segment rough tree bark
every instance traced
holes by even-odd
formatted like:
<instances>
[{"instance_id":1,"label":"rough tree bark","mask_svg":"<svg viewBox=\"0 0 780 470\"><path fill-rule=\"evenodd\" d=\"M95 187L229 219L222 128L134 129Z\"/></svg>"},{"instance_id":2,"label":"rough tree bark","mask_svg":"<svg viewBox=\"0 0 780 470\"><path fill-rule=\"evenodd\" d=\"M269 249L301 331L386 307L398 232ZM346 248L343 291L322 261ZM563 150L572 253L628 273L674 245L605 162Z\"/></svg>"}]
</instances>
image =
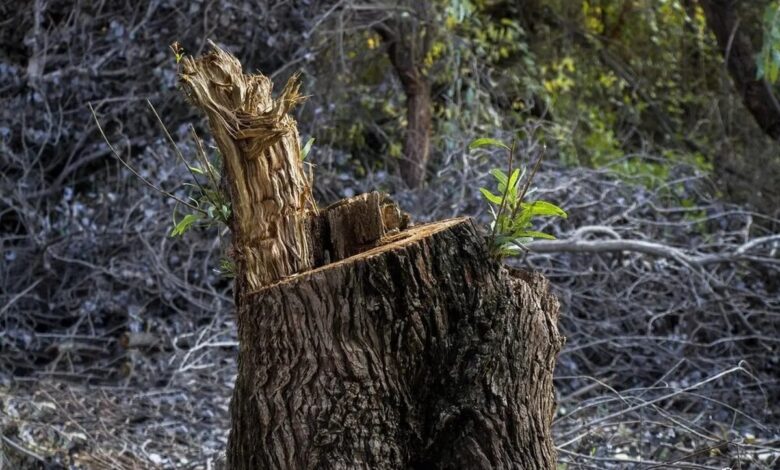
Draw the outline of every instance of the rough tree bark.
<instances>
[{"instance_id":1,"label":"rough tree bark","mask_svg":"<svg viewBox=\"0 0 780 470\"><path fill-rule=\"evenodd\" d=\"M554 411L553 368L563 341L557 330L558 303L542 276L509 270L490 258L483 236L470 219L462 218L417 226L391 201L376 192L358 196L318 211L302 202L309 189L302 187L293 212L283 223L301 224L299 240L285 240L307 255L291 271L245 262L237 275L260 281L260 285L239 278L236 296L240 347L238 375L231 406L232 425L226 458L230 469L370 468L374 469L427 468L555 468L556 455L550 429ZM247 83L266 83L235 69L235 59L216 48L209 55L185 63L182 80L195 105L205 109L220 146L230 142L224 152L242 148L233 164L243 167L283 156L291 161L266 166L268 173L244 180L252 195L284 186L291 170L273 170L300 163L293 145L276 155L267 147L246 145L246 139L260 138L261 133L245 132L242 126L273 110L277 119L289 119L278 101L267 99L241 104L255 89L269 94L270 87L242 87ZM287 213L281 210L234 212L235 217L251 217L232 223L236 230L261 224L254 218ZM227 174L232 196L239 191L233 178L250 174L234 168ZM235 236L234 244L254 242L252 237ZM239 259L246 251L237 245L233 251ZM286 138L295 134L294 125L286 127ZM281 226L278 233L290 233Z\"/></svg>"}]
</instances>

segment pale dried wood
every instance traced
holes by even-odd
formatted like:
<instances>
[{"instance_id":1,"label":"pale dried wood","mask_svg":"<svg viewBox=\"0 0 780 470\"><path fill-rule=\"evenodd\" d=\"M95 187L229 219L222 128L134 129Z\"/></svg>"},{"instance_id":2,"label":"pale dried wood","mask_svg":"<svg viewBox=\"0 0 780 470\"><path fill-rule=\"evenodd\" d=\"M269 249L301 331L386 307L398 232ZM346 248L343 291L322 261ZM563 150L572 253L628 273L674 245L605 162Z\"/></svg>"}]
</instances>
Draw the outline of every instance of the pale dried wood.
<instances>
[{"instance_id":1,"label":"pale dried wood","mask_svg":"<svg viewBox=\"0 0 780 470\"><path fill-rule=\"evenodd\" d=\"M304 173L296 124L288 113L301 99L297 77L291 78L278 98L272 98L272 82L261 74L244 74L238 60L212 43L212 50L201 58L184 58L180 78L187 95L196 106L205 112L223 159L233 216L234 253L238 272L249 289L256 289L297 272L310 268L306 223L309 210L317 210L311 196L310 182Z\"/></svg>"}]
</instances>

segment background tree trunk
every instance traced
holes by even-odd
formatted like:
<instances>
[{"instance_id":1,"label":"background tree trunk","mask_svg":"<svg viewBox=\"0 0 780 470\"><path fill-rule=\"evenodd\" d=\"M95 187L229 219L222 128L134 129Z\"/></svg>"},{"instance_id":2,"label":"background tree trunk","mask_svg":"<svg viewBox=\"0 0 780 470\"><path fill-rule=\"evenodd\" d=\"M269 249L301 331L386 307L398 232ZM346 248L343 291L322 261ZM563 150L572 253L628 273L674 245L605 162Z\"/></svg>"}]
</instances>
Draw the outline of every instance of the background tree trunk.
<instances>
[{"instance_id":1,"label":"background tree trunk","mask_svg":"<svg viewBox=\"0 0 780 470\"><path fill-rule=\"evenodd\" d=\"M402 85L406 99L406 118L407 122L403 158L400 164L401 175L409 187L415 188L421 186L424 181L426 168L430 154L432 122L432 108L431 85L424 71L424 60L429 51L434 32L421 21L415 21L393 18L375 24L374 28L387 45L388 57ZM420 18L431 19L430 5L420 2L413 2L413 9Z\"/></svg>"},{"instance_id":2,"label":"background tree trunk","mask_svg":"<svg viewBox=\"0 0 780 470\"><path fill-rule=\"evenodd\" d=\"M736 10L737 2L733 0L700 0L709 27L715 35L719 48L725 59L727 68L737 91L742 98L744 104L762 130L773 139L780 139L780 103L774 94L770 84L764 80L757 78L757 67L755 58L758 48L754 48L748 35L744 28L751 26L747 24L741 25Z\"/></svg>"},{"instance_id":3,"label":"background tree trunk","mask_svg":"<svg viewBox=\"0 0 780 470\"><path fill-rule=\"evenodd\" d=\"M420 70L409 71L410 77L402 79L407 101L407 126L404 147L404 159L401 165L401 174L405 182L412 188L420 187L425 179L426 168L430 155L432 116L432 106L430 85Z\"/></svg>"},{"instance_id":4,"label":"background tree trunk","mask_svg":"<svg viewBox=\"0 0 780 470\"><path fill-rule=\"evenodd\" d=\"M183 62L182 82L193 103L205 110L226 164L226 179L233 207L233 254L237 259L236 286L239 338L238 375L231 406L232 424L226 459L231 469L369 468L374 469L427 468L554 468L556 456L550 429L554 412L553 369L563 341L557 330L558 304L542 277L508 270L491 258L485 240L470 219L457 219L414 227L396 205L376 192L338 202L322 211L310 204L310 183L303 175L297 132L287 110L298 100L297 87L290 81L278 100L272 100L270 81L260 75L244 75L236 59L215 47L210 54Z\"/></svg>"},{"instance_id":5,"label":"background tree trunk","mask_svg":"<svg viewBox=\"0 0 780 470\"><path fill-rule=\"evenodd\" d=\"M752 27L748 22L740 22L737 10L738 3L733 0L700 0L709 28L713 31L735 88L742 99L743 104L766 135L776 140L780 140L780 104L769 83L762 79L757 79L756 51L745 28ZM780 159L767 155L754 155L742 156L726 145L714 156L714 170L725 193L733 200L748 202L760 211L775 216L780 213L778 206L780 199L780 187L777 182L780 178Z\"/></svg>"}]
</instances>

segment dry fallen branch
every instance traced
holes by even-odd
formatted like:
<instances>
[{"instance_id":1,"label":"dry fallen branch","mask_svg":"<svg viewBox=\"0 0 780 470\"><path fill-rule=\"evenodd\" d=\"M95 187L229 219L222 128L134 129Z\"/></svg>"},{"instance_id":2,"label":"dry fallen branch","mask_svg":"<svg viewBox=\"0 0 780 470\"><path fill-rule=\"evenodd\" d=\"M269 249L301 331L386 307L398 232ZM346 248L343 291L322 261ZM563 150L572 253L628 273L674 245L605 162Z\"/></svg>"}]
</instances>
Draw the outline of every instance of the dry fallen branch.
<instances>
[{"instance_id":1,"label":"dry fallen branch","mask_svg":"<svg viewBox=\"0 0 780 470\"><path fill-rule=\"evenodd\" d=\"M609 240L585 240L576 232L567 239L551 241L537 241L528 245L529 249L535 253L541 254L550 253L581 253L634 252L673 259L691 267L700 268L710 264L736 262L744 260L749 260L780 264L780 257L771 255L777 252L777 246L780 241L780 235L767 236L754 239L737 246L728 251L714 254L691 254L684 250L660 243L640 240L613 239ZM748 253L761 245L771 245L765 256L753 255ZM608 231L609 227L597 227L603 231Z\"/></svg>"},{"instance_id":2,"label":"dry fallen branch","mask_svg":"<svg viewBox=\"0 0 780 470\"><path fill-rule=\"evenodd\" d=\"M118 341L121 347L125 349L137 349L150 348L159 345L161 342L161 338L152 333L142 333L127 332L120 336Z\"/></svg>"}]
</instances>

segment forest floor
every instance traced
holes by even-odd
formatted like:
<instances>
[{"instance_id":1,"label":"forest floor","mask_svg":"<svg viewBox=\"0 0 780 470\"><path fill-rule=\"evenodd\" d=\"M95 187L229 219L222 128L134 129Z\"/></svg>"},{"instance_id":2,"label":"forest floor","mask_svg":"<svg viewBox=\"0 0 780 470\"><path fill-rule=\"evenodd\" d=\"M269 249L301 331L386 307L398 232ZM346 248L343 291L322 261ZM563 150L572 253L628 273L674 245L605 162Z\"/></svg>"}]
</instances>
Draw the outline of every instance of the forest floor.
<instances>
[{"instance_id":1,"label":"forest floor","mask_svg":"<svg viewBox=\"0 0 780 470\"><path fill-rule=\"evenodd\" d=\"M778 237L761 230L761 216L710 197L711 182L692 167L679 166L674 183L638 184L615 171L571 168L548 162L539 173L536 196L566 207L571 217L544 227L565 241L588 242L566 250L535 253L511 262L548 275L562 304L560 327L568 339L555 373L559 407L554 426L561 469L586 468L776 468L780 461L780 365L778 359L780 316ZM3 457L11 468L214 468L228 437L229 401L236 370L237 341L229 282L215 274L221 244L214 229L175 240L168 237L171 205L133 181L121 183L104 197L63 200L69 214L60 230L73 234L49 252L53 269L69 273L58 288L70 293L59 307L71 313L68 321L53 320L40 313L32 321L50 326L46 335L21 328L7 330L0 379ZM421 222L471 213L485 222L485 211L477 190L494 161L486 159L468 171L440 172L425 189L395 191L393 196ZM384 172L357 179L322 166L318 170L319 200L328 201L393 184ZM161 184L182 176L172 163L150 153L138 165L153 182ZM122 222L104 215L107 198L135 201ZM122 334L145 333L154 340L149 347L122 348ZM608 240L643 242L616 250L600 250L599 244ZM6 306L3 313L23 314Z\"/></svg>"}]
</instances>

